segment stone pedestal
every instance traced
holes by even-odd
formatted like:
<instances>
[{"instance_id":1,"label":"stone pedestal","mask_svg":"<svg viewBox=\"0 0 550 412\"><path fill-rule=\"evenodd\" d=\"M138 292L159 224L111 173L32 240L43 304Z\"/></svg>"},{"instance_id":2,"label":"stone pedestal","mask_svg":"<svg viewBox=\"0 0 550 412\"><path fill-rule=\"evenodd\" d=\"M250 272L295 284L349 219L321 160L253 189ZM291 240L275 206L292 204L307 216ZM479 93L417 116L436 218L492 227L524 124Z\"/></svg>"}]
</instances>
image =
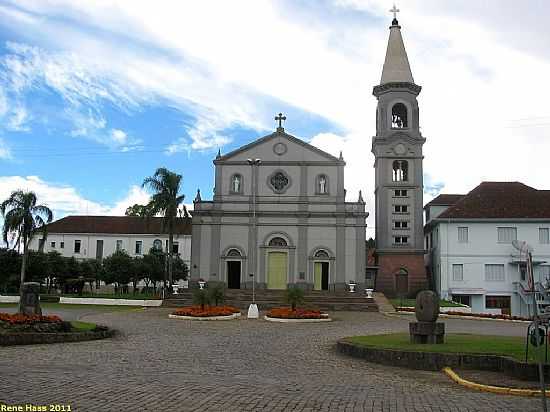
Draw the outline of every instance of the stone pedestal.
<instances>
[{"instance_id":1,"label":"stone pedestal","mask_svg":"<svg viewBox=\"0 0 550 412\"><path fill-rule=\"evenodd\" d=\"M41 315L42 313L40 305L39 292L40 294L40 284L36 282L25 282L23 285L21 299L19 307L21 313L32 315L32 314L36 314Z\"/></svg>"},{"instance_id":2,"label":"stone pedestal","mask_svg":"<svg viewBox=\"0 0 550 412\"><path fill-rule=\"evenodd\" d=\"M444 343L445 324L441 322L424 322L421 321L417 322L409 322L410 342L413 344L440 344Z\"/></svg>"}]
</instances>

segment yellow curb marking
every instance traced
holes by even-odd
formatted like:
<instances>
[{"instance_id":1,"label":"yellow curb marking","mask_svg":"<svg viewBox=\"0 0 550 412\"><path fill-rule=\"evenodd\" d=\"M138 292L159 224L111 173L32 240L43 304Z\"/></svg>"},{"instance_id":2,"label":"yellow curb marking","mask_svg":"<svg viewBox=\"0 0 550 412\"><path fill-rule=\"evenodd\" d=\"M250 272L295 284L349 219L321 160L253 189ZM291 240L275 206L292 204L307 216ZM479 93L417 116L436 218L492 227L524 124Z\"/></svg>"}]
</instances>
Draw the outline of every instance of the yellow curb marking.
<instances>
[{"instance_id":1,"label":"yellow curb marking","mask_svg":"<svg viewBox=\"0 0 550 412\"><path fill-rule=\"evenodd\" d=\"M443 368L443 372L458 384L474 390L499 394L522 396L530 397L537 396L541 396L541 391L532 389L518 389L505 387L501 387L481 384L469 381L462 378L457 374L449 367ZM547 398L549 395L547 391Z\"/></svg>"}]
</instances>

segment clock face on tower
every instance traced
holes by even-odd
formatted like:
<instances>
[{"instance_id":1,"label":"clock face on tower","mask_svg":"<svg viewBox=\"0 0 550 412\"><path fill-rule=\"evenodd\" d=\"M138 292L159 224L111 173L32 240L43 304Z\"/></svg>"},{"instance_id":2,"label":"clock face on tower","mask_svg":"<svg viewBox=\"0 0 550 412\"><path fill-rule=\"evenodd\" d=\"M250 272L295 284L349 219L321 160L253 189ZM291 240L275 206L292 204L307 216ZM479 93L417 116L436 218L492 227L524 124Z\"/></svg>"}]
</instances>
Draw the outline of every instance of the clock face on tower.
<instances>
[{"instance_id":1,"label":"clock face on tower","mask_svg":"<svg viewBox=\"0 0 550 412\"><path fill-rule=\"evenodd\" d=\"M399 155L404 155L406 152L406 148L403 144L399 143L394 148L394 152Z\"/></svg>"}]
</instances>

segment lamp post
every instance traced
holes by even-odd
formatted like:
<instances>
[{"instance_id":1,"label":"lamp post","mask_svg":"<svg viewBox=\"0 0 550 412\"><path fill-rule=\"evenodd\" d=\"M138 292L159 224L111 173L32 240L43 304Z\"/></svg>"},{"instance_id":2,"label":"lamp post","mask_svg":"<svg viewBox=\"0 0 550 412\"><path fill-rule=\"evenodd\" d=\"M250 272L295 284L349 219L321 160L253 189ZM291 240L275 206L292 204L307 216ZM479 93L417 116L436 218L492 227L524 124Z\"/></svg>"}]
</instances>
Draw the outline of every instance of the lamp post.
<instances>
[{"instance_id":1,"label":"lamp post","mask_svg":"<svg viewBox=\"0 0 550 412\"><path fill-rule=\"evenodd\" d=\"M253 208L252 231L254 240L254 244L252 250L251 262L252 266L251 276L252 278L252 302L249 307L248 314L248 319L256 319L259 317L259 313L258 308L255 302L255 281L256 259L256 250L257 246L256 233L256 204L255 193L256 189L255 174L254 166L259 166L261 163L261 159L247 159L247 163L251 166L251 187Z\"/></svg>"}]
</instances>

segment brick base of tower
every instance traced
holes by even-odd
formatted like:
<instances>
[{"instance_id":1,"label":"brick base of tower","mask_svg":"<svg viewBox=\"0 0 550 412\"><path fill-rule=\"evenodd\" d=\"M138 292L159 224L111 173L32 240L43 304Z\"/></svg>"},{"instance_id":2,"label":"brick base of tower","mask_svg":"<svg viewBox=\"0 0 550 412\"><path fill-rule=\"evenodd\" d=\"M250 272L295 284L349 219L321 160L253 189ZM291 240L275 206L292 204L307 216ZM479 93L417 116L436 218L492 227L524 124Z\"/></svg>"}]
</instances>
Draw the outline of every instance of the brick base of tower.
<instances>
[{"instance_id":1,"label":"brick base of tower","mask_svg":"<svg viewBox=\"0 0 550 412\"><path fill-rule=\"evenodd\" d=\"M412 296L420 290L428 289L428 281L426 271L424 264L424 256L421 254L378 254L378 271L376 279L376 291L383 292L386 296L393 297L398 295L397 275L404 269L407 271L407 296Z\"/></svg>"}]
</instances>

